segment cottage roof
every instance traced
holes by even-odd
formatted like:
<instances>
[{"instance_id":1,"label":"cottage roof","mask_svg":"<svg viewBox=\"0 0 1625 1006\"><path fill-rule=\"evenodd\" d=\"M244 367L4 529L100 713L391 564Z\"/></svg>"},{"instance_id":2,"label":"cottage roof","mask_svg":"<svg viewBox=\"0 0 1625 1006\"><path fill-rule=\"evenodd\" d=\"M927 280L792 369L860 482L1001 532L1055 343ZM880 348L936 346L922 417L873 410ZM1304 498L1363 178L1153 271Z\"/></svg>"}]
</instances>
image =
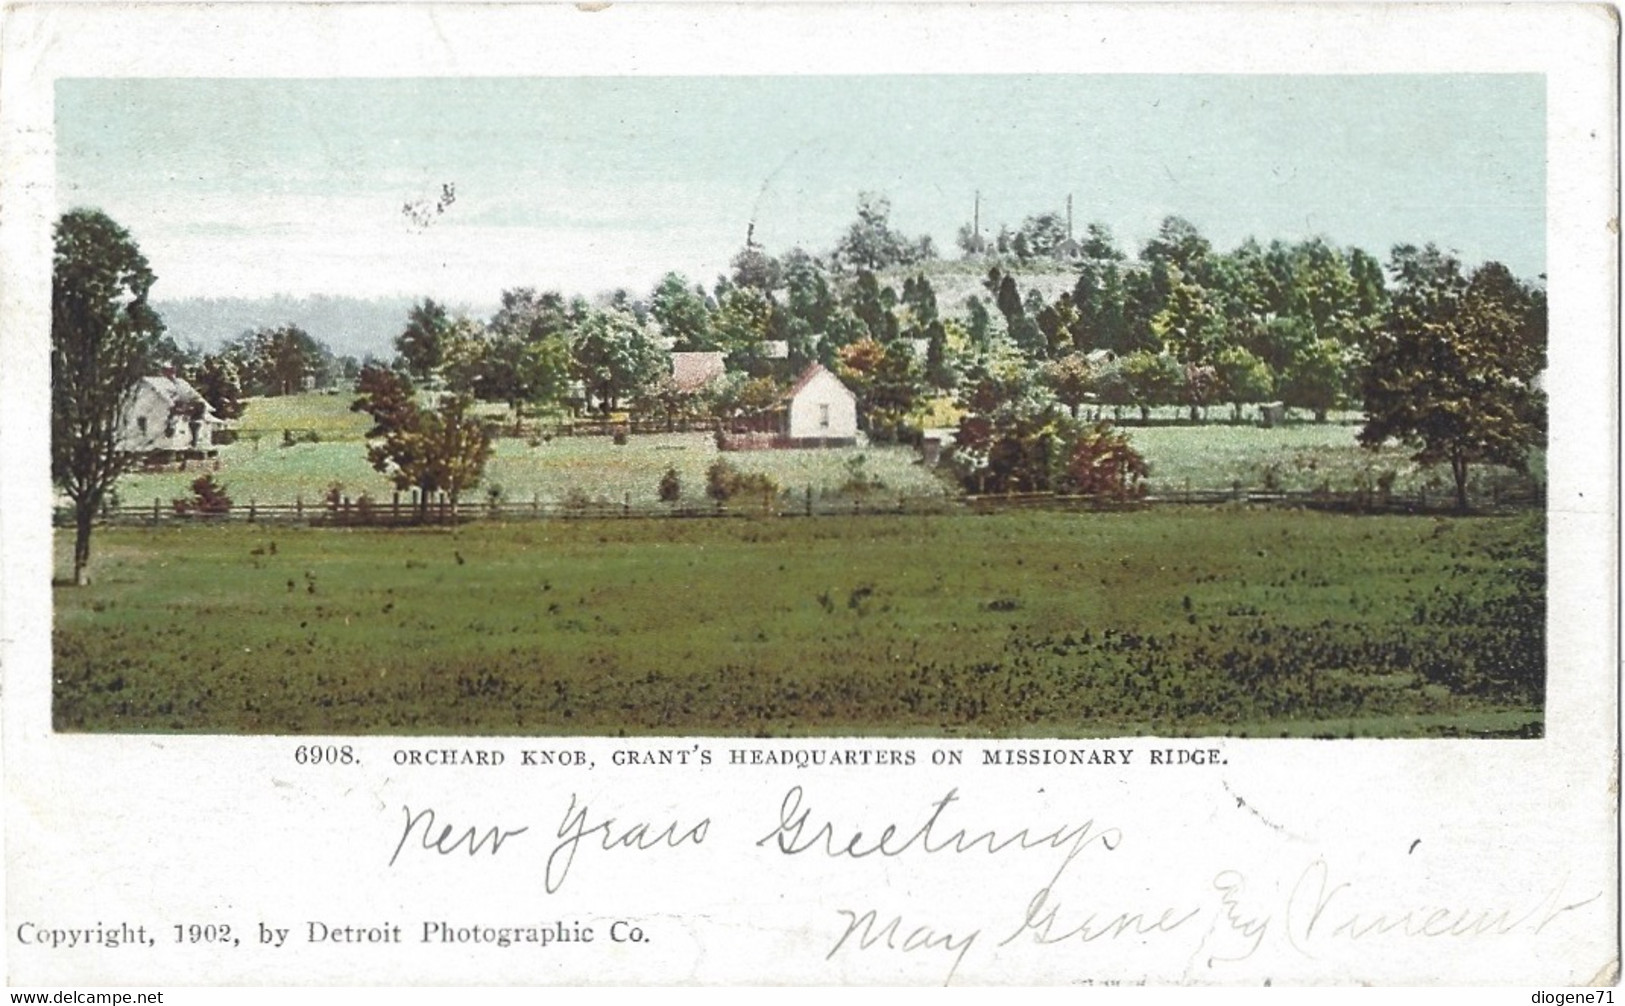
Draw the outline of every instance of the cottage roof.
<instances>
[{"instance_id":1,"label":"cottage roof","mask_svg":"<svg viewBox=\"0 0 1625 1006\"><path fill-rule=\"evenodd\" d=\"M672 376L679 388L685 391L698 391L711 381L725 374L724 352L671 352Z\"/></svg>"},{"instance_id":2,"label":"cottage roof","mask_svg":"<svg viewBox=\"0 0 1625 1006\"><path fill-rule=\"evenodd\" d=\"M173 405L188 405L200 400L202 396L184 379L168 375L143 377L138 384L149 388Z\"/></svg>"},{"instance_id":3,"label":"cottage roof","mask_svg":"<svg viewBox=\"0 0 1625 1006\"><path fill-rule=\"evenodd\" d=\"M796 380L786 391L782 396L782 400L789 401L797 397L815 379L821 374L827 375L835 380L836 384L850 396L853 394L839 378L820 364L812 361L803 371Z\"/></svg>"},{"instance_id":4,"label":"cottage roof","mask_svg":"<svg viewBox=\"0 0 1625 1006\"><path fill-rule=\"evenodd\" d=\"M206 400L189 382L169 374L141 378L133 391L136 395L143 389L153 392L174 411L189 409L201 403L203 407L201 418L205 422L222 423Z\"/></svg>"}]
</instances>

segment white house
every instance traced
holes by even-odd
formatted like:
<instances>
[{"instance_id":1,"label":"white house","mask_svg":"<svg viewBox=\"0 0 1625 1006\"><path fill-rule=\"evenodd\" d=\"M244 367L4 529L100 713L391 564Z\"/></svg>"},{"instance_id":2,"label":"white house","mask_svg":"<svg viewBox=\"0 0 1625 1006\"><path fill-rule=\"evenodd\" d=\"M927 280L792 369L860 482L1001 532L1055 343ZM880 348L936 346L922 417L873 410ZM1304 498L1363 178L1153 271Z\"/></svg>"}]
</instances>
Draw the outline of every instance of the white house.
<instances>
[{"instance_id":1,"label":"white house","mask_svg":"<svg viewBox=\"0 0 1625 1006\"><path fill-rule=\"evenodd\" d=\"M122 452L141 454L188 454L211 453L215 450L213 436L215 428L223 424L199 393L186 381L175 376L172 368L166 368L163 376L142 378L128 393L122 411L116 448Z\"/></svg>"},{"instance_id":2,"label":"white house","mask_svg":"<svg viewBox=\"0 0 1625 1006\"><path fill-rule=\"evenodd\" d=\"M809 365L783 396L787 406L785 432L791 441L805 441L831 445L855 443L858 432L855 395L832 373L816 362Z\"/></svg>"}]
</instances>

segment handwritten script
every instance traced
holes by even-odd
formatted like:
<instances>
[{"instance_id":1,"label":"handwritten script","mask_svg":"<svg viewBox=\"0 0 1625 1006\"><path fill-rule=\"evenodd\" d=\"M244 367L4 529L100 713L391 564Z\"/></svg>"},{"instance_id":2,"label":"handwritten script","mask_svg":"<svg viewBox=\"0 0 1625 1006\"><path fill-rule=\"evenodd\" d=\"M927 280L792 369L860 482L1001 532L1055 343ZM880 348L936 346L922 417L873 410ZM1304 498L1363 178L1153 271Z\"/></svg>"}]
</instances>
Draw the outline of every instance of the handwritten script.
<instances>
[{"instance_id":1,"label":"handwritten script","mask_svg":"<svg viewBox=\"0 0 1625 1006\"><path fill-rule=\"evenodd\" d=\"M940 961L939 979L950 983L973 955L990 959L1020 948L1062 951L1118 941L1140 948L1165 944L1198 971L1217 971L1270 949L1310 960L1355 946L1395 940L1469 940L1539 936L1561 917L1599 901L1601 891L1579 899L1565 893L1565 883L1500 901L1474 902L1340 873L1325 857L1302 858L1267 876L1251 876L1238 867L1220 867L1202 887L1162 887L1122 853L1131 843L1124 827L1086 813L1038 824L1001 820L979 822L955 787L933 801L873 823L852 823L822 809L801 785L793 785L781 797L765 831L755 831L754 857L735 843L704 859L714 826L710 815L664 816L597 814L572 793L537 855L533 825L520 822L452 824L436 809L402 806L388 860L390 868L425 855L433 862L510 859L529 842L525 862L537 863L544 892L558 894L582 856L680 857L684 870L711 869L736 881L741 869L785 859L807 866L797 878L780 877L787 893L818 892L817 884L868 863L931 871L936 883L923 884L925 907L898 904L890 886L877 888L866 904L835 904L813 895L810 910L833 921L809 925L816 935L809 949L830 962L901 955L899 961ZM942 870L973 886L994 875L1003 883L980 888L968 907L964 898L941 902ZM1032 876L1032 887L1011 886L1010 877Z\"/></svg>"}]
</instances>

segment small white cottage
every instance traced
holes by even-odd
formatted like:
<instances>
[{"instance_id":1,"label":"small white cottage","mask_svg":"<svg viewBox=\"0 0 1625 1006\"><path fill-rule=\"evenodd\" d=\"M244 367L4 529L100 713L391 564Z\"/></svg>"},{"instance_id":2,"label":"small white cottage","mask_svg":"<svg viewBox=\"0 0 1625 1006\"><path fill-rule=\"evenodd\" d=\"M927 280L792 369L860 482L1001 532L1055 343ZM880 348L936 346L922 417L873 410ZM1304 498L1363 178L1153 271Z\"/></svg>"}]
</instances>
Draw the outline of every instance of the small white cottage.
<instances>
[{"instance_id":1,"label":"small white cottage","mask_svg":"<svg viewBox=\"0 0 1625 1006\"><path fill-rule=\"evenodd\" d=\"M199 393L186 381L176 376L172 368L166 368L163 376L142 378L128 393L122 412L117 447L121 452L165 457L209 454L215 451L213 440L214 429L223 424Z\"/></svg>"},{"instance_id":2,"label":"small white cottage","mask_svg":"<svg viewBox=\"0 0 1625 1006\"><path fill-rule=\"evenodd\" d=\"M855 443L858 431L855 394L829 370L815 362L807 367L784 395L786 406L785 432L791 441L830 446Z\"/></svg>"}]
</instances>

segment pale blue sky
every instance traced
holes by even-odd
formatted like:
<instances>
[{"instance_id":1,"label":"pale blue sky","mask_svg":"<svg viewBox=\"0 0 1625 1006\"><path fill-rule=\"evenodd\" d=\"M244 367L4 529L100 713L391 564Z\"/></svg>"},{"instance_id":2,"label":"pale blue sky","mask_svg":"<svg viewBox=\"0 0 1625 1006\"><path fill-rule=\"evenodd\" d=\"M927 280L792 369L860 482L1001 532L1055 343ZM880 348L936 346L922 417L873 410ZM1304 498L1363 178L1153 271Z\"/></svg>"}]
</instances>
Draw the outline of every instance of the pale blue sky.
<instances>
[{"instance_id":1,"label":"pale blue sky","mask_svg":"<svg viewBox=\"0 0 1625 1006\"><path fill-rule=\"evenodd\" d=\"M754 77L329 80L81 79L57 84L58 207L99 206L132 231L159 275L158 298L292 294L409 295L490 304L504 287L524 284L587 293L621 285L643 292L668 268L709 284L743 242L747 221L770 251L828 249L851 218L860 189L886 193L900 230L931 234L946 253L980 189L985 227L1062 206L1071 193L1078 225L1103 220L1132 251L1172 212L1192 220L1217 244L1319 235L1385 256L1394 243L1437 241L1472 263L1497 258L1525 277L1545 271L1545 85L1540 76L1129 76ZM400 212L404 202L436 196L443 182L455 182L457 201L428 228L412 229Z\"/></svg>"}]
</instances>

